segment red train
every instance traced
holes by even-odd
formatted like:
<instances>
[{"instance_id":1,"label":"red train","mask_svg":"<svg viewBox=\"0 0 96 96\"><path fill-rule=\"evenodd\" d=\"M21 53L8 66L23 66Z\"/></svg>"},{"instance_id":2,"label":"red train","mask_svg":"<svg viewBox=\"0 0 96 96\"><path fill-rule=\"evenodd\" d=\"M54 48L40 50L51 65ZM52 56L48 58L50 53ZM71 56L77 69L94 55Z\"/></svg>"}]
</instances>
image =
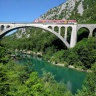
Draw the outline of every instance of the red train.
<instances>
[{"instance_id":1,"label":"red train","mask_svg":"<svg viewBox=\"0 0 96 96\"><path fill-rule=\"evenodd\" d=\"M35 23L77 23L77 21L75 20L34 20Z\"/></svg>"}]
</instances>

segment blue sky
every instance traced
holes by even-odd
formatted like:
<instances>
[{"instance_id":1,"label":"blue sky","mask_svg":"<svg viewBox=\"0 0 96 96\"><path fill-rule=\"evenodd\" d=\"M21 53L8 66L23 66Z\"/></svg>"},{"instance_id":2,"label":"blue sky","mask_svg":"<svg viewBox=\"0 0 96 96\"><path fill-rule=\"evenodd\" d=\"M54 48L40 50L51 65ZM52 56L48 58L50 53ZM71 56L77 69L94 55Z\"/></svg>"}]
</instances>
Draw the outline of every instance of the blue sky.
<instances>
[{"instance_id":1,"label":"blue sky","mask_svg":"<svg viewBox=\"0 0 96 96\"><path fill-rule=\"evenodd\" d=\"M65 2L67 0L0 0L0 22L31 22L35 19L39 17L39 16L43 14L51 8L55 7Z\"/></svg>"}]
</instances>

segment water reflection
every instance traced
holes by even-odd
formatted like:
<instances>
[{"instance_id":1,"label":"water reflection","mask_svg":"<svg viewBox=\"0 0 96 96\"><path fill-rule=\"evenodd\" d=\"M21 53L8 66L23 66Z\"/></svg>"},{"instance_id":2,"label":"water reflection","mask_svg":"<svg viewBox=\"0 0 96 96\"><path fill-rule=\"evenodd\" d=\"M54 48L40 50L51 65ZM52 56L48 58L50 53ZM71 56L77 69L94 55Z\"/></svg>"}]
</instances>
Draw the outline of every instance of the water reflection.
<instances>
[{"instance_id":1,"label":"water reflection","mask_svg":"<svg viewBox=\"0 0 96 96\"><path fill-rule=\"evenodd\" d=\"M72 84L69 80L67 83L67 88L71 93L72 91Z\"/></svg>"}]
</instances>

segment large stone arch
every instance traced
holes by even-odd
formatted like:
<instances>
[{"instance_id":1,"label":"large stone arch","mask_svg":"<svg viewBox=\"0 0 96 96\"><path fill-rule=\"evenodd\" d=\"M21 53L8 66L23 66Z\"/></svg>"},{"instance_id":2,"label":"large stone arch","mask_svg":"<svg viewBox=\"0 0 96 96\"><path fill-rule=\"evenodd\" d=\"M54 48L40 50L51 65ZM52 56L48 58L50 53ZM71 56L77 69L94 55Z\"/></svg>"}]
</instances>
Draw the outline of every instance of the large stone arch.
<instances>
[{"instance_id":1,"label":"large stone arch","mask_svg":"<svg viewBox=\"0 0 96 96\"><path fill-rule=\"evenodd\" d=\"M83 38L88 38L90 34L90 29L87 27L80 27L77 31L77 42L81 41Z\"/></svg>"},{"instance_id":2,"label":"large stone arch","mask_svg":"<svg viewBox=\"0 0 96 96\"><path fill-rule=\"evenodd\" d=\"M33 27L40 28L47 31L52 33L56 36L65 44L67 48L70 48L70 46L66 40L58 33L51 29L47 27L39 26L33 26L35 25L31 26L33 25L29 26L19 26L21 25L14 27L10 27L5 30L3 30L1 36L0 34L0 38L1 38L5 35L11 31L15 30L16 29L20 28Z\"/></svg>"}]
</instances>

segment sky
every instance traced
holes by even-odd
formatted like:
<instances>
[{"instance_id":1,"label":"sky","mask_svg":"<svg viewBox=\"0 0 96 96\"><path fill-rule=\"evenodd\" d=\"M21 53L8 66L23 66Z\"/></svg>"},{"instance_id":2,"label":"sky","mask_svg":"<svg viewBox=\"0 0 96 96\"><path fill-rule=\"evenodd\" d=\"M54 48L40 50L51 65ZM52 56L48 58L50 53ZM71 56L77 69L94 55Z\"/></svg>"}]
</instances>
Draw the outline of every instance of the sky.
<instances>
[{"instance_id":1,"label":"sky","mask_svg":"<svg viewBox=\"0 0 96 96\"><path fill-rule=\"evenodd\" d=\"M24 23L22 22L29 23L31 22L45 13L51 8L55 7L65 2L67 0L0 0L0 22L19 22Z\"/></svg>"}]
</instances>

